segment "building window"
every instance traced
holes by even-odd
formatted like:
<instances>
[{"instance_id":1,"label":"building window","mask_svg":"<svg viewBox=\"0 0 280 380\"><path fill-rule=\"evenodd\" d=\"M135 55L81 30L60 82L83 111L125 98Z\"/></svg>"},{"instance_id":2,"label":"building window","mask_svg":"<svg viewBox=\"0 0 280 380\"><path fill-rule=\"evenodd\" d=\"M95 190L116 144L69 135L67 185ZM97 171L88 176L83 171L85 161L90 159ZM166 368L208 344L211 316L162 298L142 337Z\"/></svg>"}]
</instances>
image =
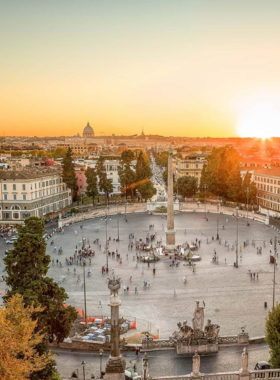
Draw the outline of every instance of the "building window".
<instances>
[{"instance_id":1,"label":"building window","mask_svg":"<svg viewBox=\"0 0 280 380\"><path fill-rule=\"evenodd\" d=\"M16 190L16 184L13 184L13 190Z\"/></svg>"},{"instance_id":2,"label":"building window","mask_svg":"<svg viewBox=\"0 0 280 380\"><path fill-rule=\"evenodd\" d=\"M196 164L196 168L198 168L198 164Z\"/></svg>"},{"instance_id":3,"label":"building window","mask_svg":"<svg viewBox=\"0 0 280 380\"><path fill-rule=\"evenodd\" d=\"M26 200L26 194L23 194L23 200Z\"/></svg>"},{"instance_id":4,"label":"building window","mask_svg":"<svg viewBox=\"0 0 280 380\"><path fill-rule=\"evenodd\" d=\"M13 194L13 200L17 200L17 194Z\"/></svg>"},{"instance_id":5,"label":"building window","mask_svg":"<svg viewBox=\"0 0 280 380\"><path fill-rule=\"evenodd\" d=\"M8 194L4 194L4 200L8 200Z\"/></svg>"},{"instance_id":6,"label":"building window","mask_svg":"<svg viewBox=\"0 0 280 380\"><path fill-rule=\"evenodd\" d=\"M186 168L189 168L189 164L186 164Z\"/></svg>"},{"instance_id":7,"label":"building window","mask_svg":"<svg viewBox=\"0 0 280 380\"><path fill-rule=\"evenodd\" d=\"M7 190L7 184L4 184L3 186L3 190Z\"/></svg>"},{"instance_id":8,"label":"building window","mask_svg":"<svg viewBox=\"0 0 280 380\"><path fill-rule=\"evenodd\" d=\"M13 219L19 219L19 213L18 212L14 212L13 215Z\"/></svg>"},{"instance_id":9,"label":"building window","mask_svg":"<svg viewBox=\"0 0 280 380\"><path fill-rule=\"evenodd\" d=\"M4 219L9 219L10 217L10 213L6 212L4 212L3 216L4 214Z\"/></svg>"},{"instance_id":10,"label":"building window","mask_svg":"<svg viewBox=\"0 0 280 380\"><path fill-rule=\"evenodd\" d=\"M37 189L37 183L35 183L35 189Z\"/></svg>"},{"instance_id":11,"label":"building window","mask_svg":"<svg viewBox=\"0 0 280 380\"><path fill-rule=\"evenodd\" d=\"M22 184L22 190L25 191L26 189L26 185L24 184Z\"/></svg>"}]
</instances>

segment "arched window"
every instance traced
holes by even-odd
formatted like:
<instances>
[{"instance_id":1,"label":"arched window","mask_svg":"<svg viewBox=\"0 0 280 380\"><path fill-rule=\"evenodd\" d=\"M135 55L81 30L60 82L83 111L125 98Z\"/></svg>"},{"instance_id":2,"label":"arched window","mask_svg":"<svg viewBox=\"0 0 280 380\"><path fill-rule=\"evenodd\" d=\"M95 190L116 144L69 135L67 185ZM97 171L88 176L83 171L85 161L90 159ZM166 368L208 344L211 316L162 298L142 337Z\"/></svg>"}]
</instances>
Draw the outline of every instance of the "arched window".
<instances>
[{"instance_id":1,"label":"arched window","mask_svg":"<svg viewBox=\"0 0 280 380\"><path fill-rule=\"evenodd\" d=\"M13 210L21 210L19 206L18 205L14 205L10 208Z\"/></svg>"}]
</instances>

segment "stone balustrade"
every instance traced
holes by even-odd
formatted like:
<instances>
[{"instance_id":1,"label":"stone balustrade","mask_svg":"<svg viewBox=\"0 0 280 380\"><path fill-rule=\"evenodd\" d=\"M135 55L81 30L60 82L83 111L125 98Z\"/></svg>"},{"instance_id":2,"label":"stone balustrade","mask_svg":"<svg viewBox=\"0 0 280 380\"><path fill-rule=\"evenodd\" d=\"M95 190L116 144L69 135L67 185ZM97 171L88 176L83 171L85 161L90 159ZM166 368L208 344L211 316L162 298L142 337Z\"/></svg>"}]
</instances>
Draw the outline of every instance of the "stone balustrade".
<instances>
[{"instance_id":1,"label":"stone balustrade","mask_svg":"<svg viewBox=\"0 0 280 380\"><path fill-rule=\"evenodd\" d=\"M257 371L251 371L250 374L250 380L258 379L262 378L263 379L276 379L274 380L280 379L280 369L273 369L275 370L270 369L269 370Z\"/></svg>"},{"instance_id":2,"label":"stone balustrade","mask_svg":"<svg viewBox=\"0 0 280 380\"><path fill-rule=\"evenodd\" d=\"M154 350L164 348L176 348L176 344L175 344L168 339L154 339L151 337L145 337L143 338L142 339L142 350ZM249 338L249 334L245 332L242 332L234 336L220 336L218 339L218 345L230 345L234 344L239 345L248 345L250 342Z\"/></svg>"},{"instance_id":3,"label":"stone balustrade","mask_svg":"<svg viewBox=\"0 0 280 380\"><path fill-rule=\"evenodd\" d=\"M174 376L156 377L150 378L150 380L187 380L191 379L202 380L241 380L244 378L238 370L237 372L215 373L205 374L201 374L197 377L193 377L192 375ZM274 370L253 371L249 371L247 376L244 377L249 380L261 379L272 380L280 380L280 369L276 369Z\"/></svg>"},{"instance_id":4,"label":"stone balustrade","mask_svg":"<svg viewBox=\"0 0 280 380\"><path fill-rule=\"evenodd\" d=\"M235 336L220 336L218 339L218 344L237 344L238 342L238 337L237 335Z\"/></svg>"}]
</instances>

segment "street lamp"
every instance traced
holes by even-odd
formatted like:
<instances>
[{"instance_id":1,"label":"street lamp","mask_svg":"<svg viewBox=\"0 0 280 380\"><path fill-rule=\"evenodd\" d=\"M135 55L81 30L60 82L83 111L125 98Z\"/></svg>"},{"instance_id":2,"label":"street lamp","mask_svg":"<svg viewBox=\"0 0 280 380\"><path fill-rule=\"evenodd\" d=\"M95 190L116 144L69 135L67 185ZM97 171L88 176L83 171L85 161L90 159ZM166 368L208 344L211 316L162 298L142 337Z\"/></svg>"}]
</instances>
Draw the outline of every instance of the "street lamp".
<instances>
[{"instance_id":1,"label":"street lamp","mask_svg":"<svg viewBox=\"0 0 280 380\"><path fill-rule=\"evenodd\" d=\"M206 192L207 186L205 185L203 186L204 190L204 197L205 211L205 221L207 219L206 216Z\"/></svg>"},{"instance_id":2,"label":"street lamp","mask_svg":"<svg viewBox=\"0 0 280 380\"><path fill-rule=\"evenodd\" d=\"M236 258L235 267L238 268L238 243L239 245L238 241L239 239L238 232L238 217L239 219L238 213L238 209L240 208L236 207L236 211L237 223L237 234L236 238L237 236L236 247Z\"/></svg>"},{"instance_id":3,"label":"street lamp","mask_svg":"<svg viewBox=\"0 0 280 380\"><path fill-rule=\"evenodd\" d=\"M217 205L217 240L219 240L219 202Z\"/></svg>"},{"instance_id":4,"label":"street lamp","mask_svg":"<svg viewBox=\"0 0 280 380\"><path fill-rule=\"evenodd\" d=\"M120 233L119 228L119 218L118 205L118 201L116 201L117 211L117 220L118 234L117 241L121 240L120 239L120 234L119 231Z\"/></svg>"},{"instance_id":5,"label":"street lamp","mask_svg":"<svg viewBox=\"0 0 280 380\"><path fill-rule=\"evenodd\" d=\"M103 378L102 371L102 363L103 351L101 348L99 352L100 358L100 378L102 379Z\"/></svg>"},{"instance_id":6,"label":"street lamp","mask_svg":"<svg viewBox=\"0 0 280 380\"><path fill-rule=\"evenodd\" d=\"M83 272L84 288L84 304L85 316L84 314L85 319L86 327L87 325L87 310L86 305L87 307L86 302L86 284L85 267L86 265L85 258L83 258Z\"/></svg>"},{"instance_id":7,"label":"street lamp","mask_svg":"<svg viewBox=\"0 0 280 380\"><path fill-rule=\"evenodd\" d=\"M129 203L125 202L125 221L127 222L126 212L127 208L127 204Z\"/></svg>"},{"instance_id":8,"label":"street lamp","mask_svg":"<svg viewBox=\"0 0 280 380\"><path fill-rule=\"evenodd\" d=\"M81 364L83 368L83 380L85 380L85 363L86 365L85 361L82 361Z\"/></svg>"},{"instance_id":9,"label":"street lamp","mask_svg":"<svg viewBox=\"0 0 280 380\"><path fill-rule=\"evenodd\" d=\"M246 199L247 203L247 226L249 226L248 217L248 204L249 192L249 188L247 188L246 191L246 195L247 195Z\"/></svg>"}]
</instances>

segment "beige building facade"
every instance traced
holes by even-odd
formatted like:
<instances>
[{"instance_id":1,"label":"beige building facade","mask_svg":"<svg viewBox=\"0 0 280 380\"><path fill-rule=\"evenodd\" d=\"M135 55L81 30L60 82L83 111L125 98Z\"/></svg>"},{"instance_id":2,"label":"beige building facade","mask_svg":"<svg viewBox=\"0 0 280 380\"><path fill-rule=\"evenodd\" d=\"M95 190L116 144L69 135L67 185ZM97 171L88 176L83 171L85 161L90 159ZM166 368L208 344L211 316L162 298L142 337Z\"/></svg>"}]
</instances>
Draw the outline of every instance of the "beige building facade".
<instances>
[{"instance_id":1,"label":"beige building facade","mask_svg":"<svg viewBox=\"0 0 280 380\"><path fill-rule=\"evenodd\" d=\"M277 212L280 212L280 167L274 167L261 169L255 171L253 177L253 181L255 182L257 189L257 202L260 207Z\"/></svg>"},{"instance_id":2,"label":"beige building facade","mask_svg":"<svg viewBox=\"0 0 280 380\"><path fill-rule=\"evenodd\" d=\"M26 217L33 216L42 217L51 213L60 211L72 203L71 196L71 192L62 181L62 177L60 172L54 169L40 168L30 168L29 170L13 171L9 170L5 171L0 171L0 217L1 223L9 224L10 223L22 223Z\"/></svg>"},{"instance_id":3,"label":"beige building facade","mask_svg":"<svg viewBox=\"0 0 280 380\"><path fill-rule=\"evenodd\" d=\"M194 153L195 154L191 154L184 158L175 158L175 175L177 179L184 176L191 176L196 178L199 186L203 165L207 163L205 156L205 155Z\"/></svg>"}]
</instances>

